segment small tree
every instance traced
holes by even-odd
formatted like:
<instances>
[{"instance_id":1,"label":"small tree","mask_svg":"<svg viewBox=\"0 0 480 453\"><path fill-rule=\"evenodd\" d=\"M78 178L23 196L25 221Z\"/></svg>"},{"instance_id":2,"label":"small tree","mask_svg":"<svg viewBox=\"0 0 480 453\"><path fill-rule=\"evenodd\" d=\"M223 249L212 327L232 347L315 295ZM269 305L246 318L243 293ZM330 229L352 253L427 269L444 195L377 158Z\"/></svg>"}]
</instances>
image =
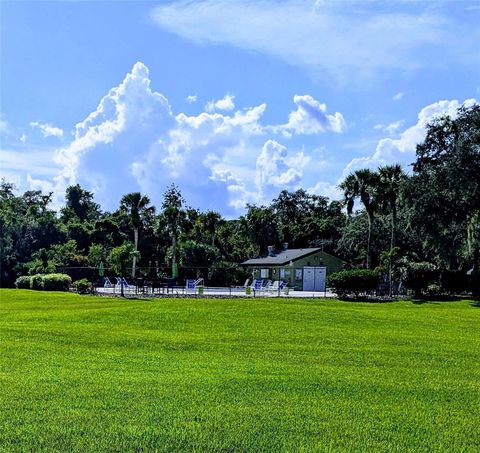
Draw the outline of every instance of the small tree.
<instances>
[{"instance_id":1,"label":"small tree","mask_svg":"<svg viewBox=\"0 0 480 453\"><path fill-rule=\"evenodd\" d=\"M124 242L121 246L113 248L109 254L108 259L110 266L116 273L120 275L121 279L121 296L124 297L124 291L123 278L126 273L126 270L134 255L137 254L138 259L139 252L135 251L134 245L130 242Z\"/></svg>"},{"instance_id":2,"label":"small tree","mask_svg":"<svg viewBox=\"0 0 480 453\"><path fill-rule=\"evenodd\" d=\"M402 280L407 288L412 290L415 298L421 297L427 288L438 279L439 272L433 264L426 262L418 262L420 263L409 262L405 267Z\"/></svg>"}]
</instances>

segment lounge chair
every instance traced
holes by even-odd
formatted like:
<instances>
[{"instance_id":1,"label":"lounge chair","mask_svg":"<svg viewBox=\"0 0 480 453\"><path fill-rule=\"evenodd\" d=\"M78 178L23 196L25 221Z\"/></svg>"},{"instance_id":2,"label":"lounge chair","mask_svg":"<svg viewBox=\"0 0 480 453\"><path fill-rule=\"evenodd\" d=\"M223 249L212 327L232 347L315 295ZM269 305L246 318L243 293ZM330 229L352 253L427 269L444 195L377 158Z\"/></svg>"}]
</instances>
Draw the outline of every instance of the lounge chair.
<instances>
[{"instance_id":1,"label":"lounge chair","mask_svg":"<svg viewBox=\"0 0 480 453\"><path fill-rule=\"evenodd\" d=\"M251 286L251 289L256 292L262 290L262 284L263 280L261 279L254 279Z\"/></svg>"}]
</instances>

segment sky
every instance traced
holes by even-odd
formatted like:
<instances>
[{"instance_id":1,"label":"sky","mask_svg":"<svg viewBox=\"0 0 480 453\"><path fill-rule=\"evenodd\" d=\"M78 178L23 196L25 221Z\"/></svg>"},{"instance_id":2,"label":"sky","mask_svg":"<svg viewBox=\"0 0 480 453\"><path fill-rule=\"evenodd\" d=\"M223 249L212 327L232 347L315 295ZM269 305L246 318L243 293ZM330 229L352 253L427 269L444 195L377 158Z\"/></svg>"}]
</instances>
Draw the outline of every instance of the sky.
<instances>
[{"instance_id":1,"label":"sky","mask_svg":"<svg viewBox=\"0 0 480 453\"><path fill-rule=\"evenodd\" d=\"M415 157L415 145L424 139L425 125L438 115L455 115L459 105L476 103L480 92L480 1L332 0L127 1L0 1L0 176L15 184L19 192L38 189L53 193L55 207L62 204L66 187L78 183L91 192L105 210L116 210L122 195L136 190L148 195L158 207L169 184L176 183L190 206L234 217L243 213L247 204L267 204L282 190L302 189L334 199L341 199L338 183L353 170L398 163L408 172Z\"/></svg>"}]
</instances>

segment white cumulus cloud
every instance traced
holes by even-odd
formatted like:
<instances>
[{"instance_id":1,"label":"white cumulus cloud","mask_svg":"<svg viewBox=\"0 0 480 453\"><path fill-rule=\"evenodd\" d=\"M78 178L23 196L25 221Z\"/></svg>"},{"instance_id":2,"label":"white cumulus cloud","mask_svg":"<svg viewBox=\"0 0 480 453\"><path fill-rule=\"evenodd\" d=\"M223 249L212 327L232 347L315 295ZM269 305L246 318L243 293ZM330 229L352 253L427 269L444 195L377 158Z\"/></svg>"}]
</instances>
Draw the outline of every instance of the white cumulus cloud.
<instances>
[{"instance_id":1,"label":"white cumulus cloud","mask_svg":"<svg viewBox=\"0 0 480 453\"><path fill-rule=\"evenodd\" d=\"M277 127L287 133L304 134L316 134L328 131L339 133L343 132L346 126L344 118L342 114L338 112L331 114L326 113L327 108L326 104L319 102L309 95L294 95L294 102L297 106L297 109L289 114L288 123Z\"/></svg>"},{"instance_id":2,"label":"white cumulus cloud","mask_svg":"<svg viewBox=\"0 0 480 453\"><path fill-rule=\"evenodd\" d=\"M235 96L231 94L226 94L222 99L209 101L204 108L208 112L212 112L220 110L223 111L231 111L236 107L234 102Z\"/></svg>"},{"instance_id":3,"label":"white cumulus cloud","mask_svg":"<svg viewBox=\"0 0 480 453\"><path fill-rule=\"evenodd\" d=\"M31 127L38 128L41 132L44 138L45 137L62 137L64 133L62 129L49 124L43 124L36 121L29 123Z\"/></svg>"},{"instance_id":4,"label":"white cumulus cloud","mask_svg":"<svg viewBox=\"0 0 480 453\"><path fill-rule=\"evenodd\" d=\"M374 169L382 165L397 163L407 166L411 164L415 159L416 145L424 140L426 131L426 125L432 121L435 117L446 115L456 118L458 108L462 105L470 106L478 102L474 99L467 99L463 103L457 100L442 100L431 104L425 107L419 112L416 124L405 129L398 138L384 138L379 141L373 154L369 156L366 156L353 159L345 168L343 172L343 177L356 170L365 167ZM395 130L398 129L397 124L393 123Z\"/></svg>"},{"instance_id":5,"label":"white cumulus cloud","mask_svg":"<svg viewBox=\"0 0 480 453\"><path fill-rule=\"evenodd\" d=\"M297 110L289 115L287 126L264 125L261 120L268 106L263 104L235 110L233 94L215 102L215 110L190 116L184 113L174 113L166 97L151 88L148 68L138 61L119 85L111 89L100 101L95 110L75 126L74 138L69 144L55 151L55 177L46 178L32 171L27 179L32 187L44 187L55 192L59 204L68 185L77 183L94 192L97 200L107 209L114 209L122 195L130 191L141 191L148 194L154 203L159 204L166 186L173 182L179 185L186 199L195 208L220 210L227 215L234 215L248 203L261 203L270 201L282 188L293 189L299 186L305 173L310 166L310 156L316 151L293 146L291 150L280 142L286 129L296 134L309 134L321 131L336 131L343 128L335 123L344 123L341 114L328 115L325 106L307 95L295 97Z\"/></svg>"}]
</instances>

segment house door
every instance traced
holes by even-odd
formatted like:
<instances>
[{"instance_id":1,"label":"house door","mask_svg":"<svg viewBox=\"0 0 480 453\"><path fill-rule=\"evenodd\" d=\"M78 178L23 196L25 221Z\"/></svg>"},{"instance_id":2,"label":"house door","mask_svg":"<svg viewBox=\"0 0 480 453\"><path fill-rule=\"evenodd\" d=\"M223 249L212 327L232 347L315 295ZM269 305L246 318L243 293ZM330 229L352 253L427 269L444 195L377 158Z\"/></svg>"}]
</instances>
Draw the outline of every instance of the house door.
<instances>
[{"instance_id":1,"label":"house door","mask_svg":"<svg viewBox=\"0 0 480 453\"><path fill-rule=\"evenodd\" d=\"M326 291L326 267L303 267L303 291Z\"/></svg>"}]
</instances>

